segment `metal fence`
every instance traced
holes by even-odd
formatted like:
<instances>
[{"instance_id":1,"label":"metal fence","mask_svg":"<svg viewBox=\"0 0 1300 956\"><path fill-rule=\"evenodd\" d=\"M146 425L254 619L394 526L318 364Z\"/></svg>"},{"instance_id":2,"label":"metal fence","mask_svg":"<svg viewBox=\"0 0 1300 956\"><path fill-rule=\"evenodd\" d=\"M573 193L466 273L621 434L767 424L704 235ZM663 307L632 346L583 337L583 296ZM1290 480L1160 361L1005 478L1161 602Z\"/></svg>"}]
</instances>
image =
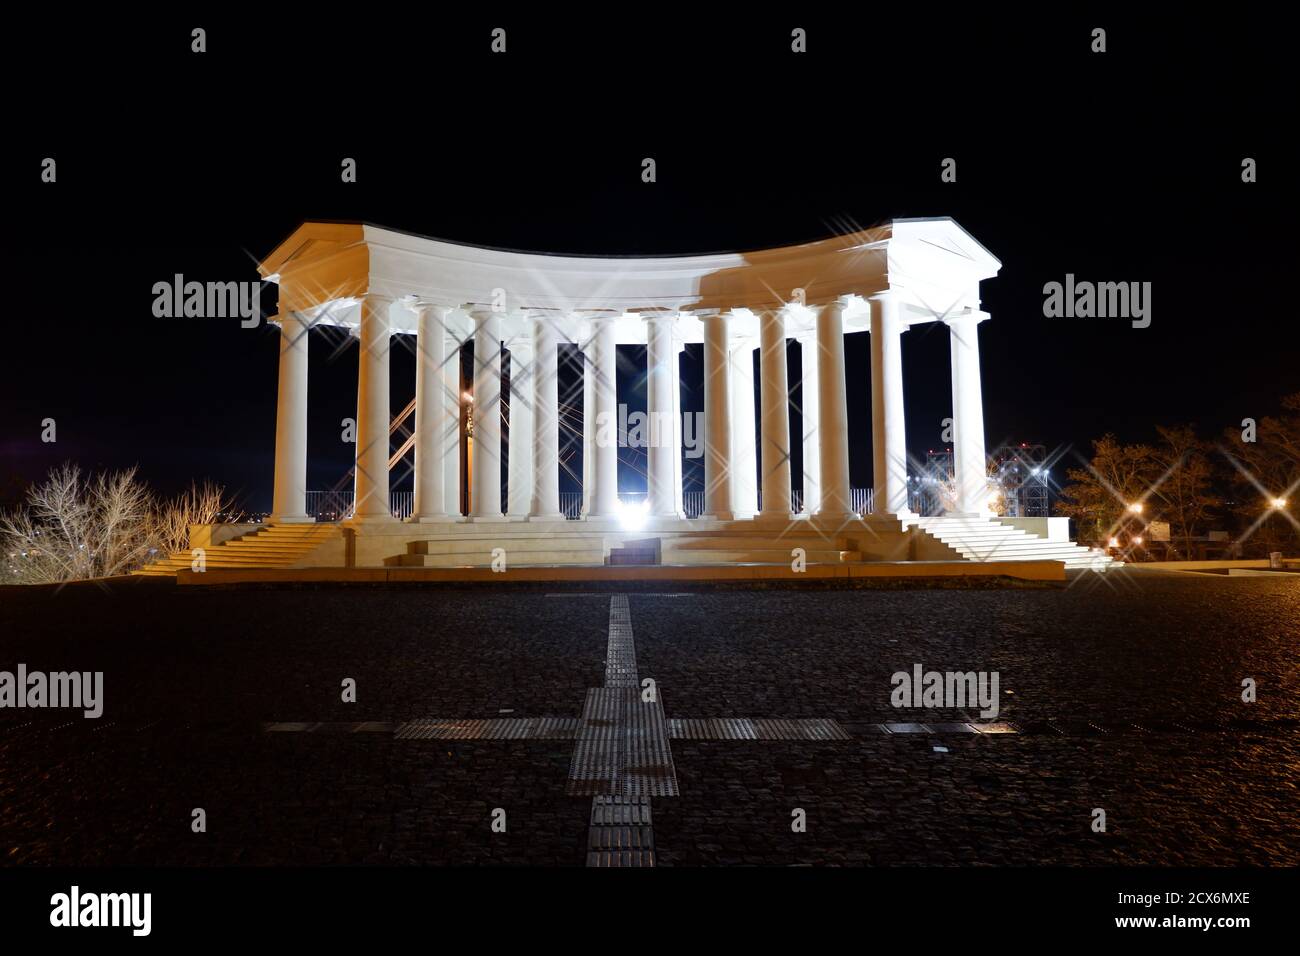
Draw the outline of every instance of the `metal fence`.
<instances>
[{"instance_id":1,"label":"metal fence","mask_svg":"<svg viewBox=\"0 0 1300 956\"><path fill-rule=\"evenodd\" d=\"M318 521L339 521L351 516L354 504L354 491L349 489L338 491L309 490L306 494L306 513ZM390 492L390 510L396 518L405 519L413 513L414 491ZM566 519L577 520L581 517L583 492L560 492L560 509ZM852 507L855 512L869 515L874 509L874 494L872 488L851 488ZM705 511L705 495L704 491L684 491L683 496L683 507L686 518L696 518ZM647 499L646 492L621 492L618 499L626 504L639 504ZM803 491L793 489L791 497L791 511L797 514L802 510ZM919 513L926 513L922 496L917 493L912 496L911 507Z\"/></svg>"}]
</instances>

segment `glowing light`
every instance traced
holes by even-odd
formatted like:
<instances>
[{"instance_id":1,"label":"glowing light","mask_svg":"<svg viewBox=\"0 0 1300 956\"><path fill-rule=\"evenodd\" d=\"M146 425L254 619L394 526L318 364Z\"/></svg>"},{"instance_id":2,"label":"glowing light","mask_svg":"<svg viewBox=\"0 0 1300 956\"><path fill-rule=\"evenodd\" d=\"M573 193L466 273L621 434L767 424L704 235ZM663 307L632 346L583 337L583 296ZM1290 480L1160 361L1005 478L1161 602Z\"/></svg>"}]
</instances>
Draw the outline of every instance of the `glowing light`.
<instances>
[{"instance_id":1,"label":"glowing light","mask_svg":"<svg viewBox=\"0 0 1300 956\"><path fill-rule=\"evenodd\" d=\"M619 499L616 512L622 527L627 530L638 530L644 526L649 510L649 503L648 499L635 503L626 503Z\"/></svg>"},{"instance_id":2,"label":"glowing light","mask_svg":"<svg viewBox=\"0 0 1300 956\"><path fill-rule=\"evenodd\" d=\"M1109 547L1114 548L1119 548L1119 541L1117 537L1111 537L1109 540Z\"/></svg>"},{"instance_id":3,"label":"glowing light","mask_svg":"<svg viewBox=\"0 0 1300 956\"><path fill-rule=\"evenodd\" d=\"M1144 511L1144 505L1140 501L1135 503L1129 504L1128 509L1131 513L1140 514Z\"/></svg>"},{"instance_id":4,"label":"glowing light","mask_svg":"<svg viewBox=\"0 0 1300 956\"><path fill-rule=\"evenodd\" d=\"M1271 502L1272 507L1279 510L1287 507L1288 501L1286 498L1274 498Z\"/></svg>"},{"instance_id":5,"label":"glowing light","mask_svg":"<svg viewBox=\"0 0 1300 956\"><path fill-rule=\"evenodd\" d=\"M1143 543L1143 538L1140 536L1136 536L1133 540L1135 544L1140 545Z\"/></svg>"}]
</instances>

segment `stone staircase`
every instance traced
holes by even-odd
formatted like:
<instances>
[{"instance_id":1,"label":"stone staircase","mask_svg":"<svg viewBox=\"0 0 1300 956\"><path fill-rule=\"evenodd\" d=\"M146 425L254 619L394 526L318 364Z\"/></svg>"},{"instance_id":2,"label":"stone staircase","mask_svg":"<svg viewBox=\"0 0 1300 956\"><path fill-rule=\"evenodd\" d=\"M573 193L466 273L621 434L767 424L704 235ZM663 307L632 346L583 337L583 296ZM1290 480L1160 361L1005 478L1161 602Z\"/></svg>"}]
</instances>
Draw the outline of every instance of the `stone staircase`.
<instances>
[{"instance_id":1,"label":"stone staircase","mask_svg":"<svg viewBox=\"0 0 1300 956\"><path fill-rule=\"evenodd\" d=\"M266 526L261 529L204 549L206 569L259 569L293 567L322 545L339 538L342 532L334 524L292 523ZM131 573L148 576L173 576L180 570L189 570L195 560L191 550L182 550Z\"/></svg>"},{"instance_id":2,"label":"stone staircase","mask_svg":"<svg viewBox=\"0 0 1300 956\"><path fill-rule=\"evenodd\" d=\"M825 536L814 533L775 534L749 533L720 535L703 532L664 538L662 542L662 564L713 564L754 563L791 565L793 548L804 548L807 563L836 563L862 560L861 552L852 549L851 542L842 536Z\"/></svg>"},{"instance_id":3,"label":"stone staircase","mask_svg":"<svg viewBox=\"0 0 1300 956\"><path fill-rule=\"evenodd\" d=\"M1070 569L1085 569L1104 571L1123 564L1102 551L1083 547L1068 541L1053 541L1001 523L993 519L976 515L948 515L939 517L922 517L913 522L924 531L960 553L968 561L1061 560Z\"/></svg>"},{"instance_id":4,"label":"stone staircase","mask_svg":"<svg viewBox=\"0 0 1300 956\"><path fill-rule=\"evenodd\" d=\"M488 567L492 565L494 548L504 548L507 567L563 565L602 565L605 559L604 536L600 534L528 535L499 531L478 535L466 534L453 538L408 541L406 553L384 558L384 565L391 567Z\"/></svg>"}]
</instances>

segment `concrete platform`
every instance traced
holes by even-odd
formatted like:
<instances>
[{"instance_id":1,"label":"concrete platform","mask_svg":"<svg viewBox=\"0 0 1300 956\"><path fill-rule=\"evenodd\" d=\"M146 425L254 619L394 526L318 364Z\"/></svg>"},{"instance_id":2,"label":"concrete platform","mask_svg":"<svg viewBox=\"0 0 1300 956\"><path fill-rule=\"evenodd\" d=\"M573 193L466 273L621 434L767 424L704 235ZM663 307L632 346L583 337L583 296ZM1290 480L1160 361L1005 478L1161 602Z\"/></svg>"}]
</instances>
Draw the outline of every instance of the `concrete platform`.
<instances>
[{"instance_id":1,"label":"concrete platform","mask_svg":"<svg viewBox=\"0 0 1300 956\"><path fill-rule=\"evenodd\" d=\"M183 570L177 573L178 585L342 583L397 584L405 583L538 585L543 584L659 583L663 584L855 587L873 582L884 584L903 581L918 584L1019 582L1062 583L1067 579L1062 561L901 561L824 564L810 564L804 572L796 573L786 564L602 566L522 566L497 573L486 567L436 568L432 567L215 569L202 572Z\"/></svg>"}]
</instances>

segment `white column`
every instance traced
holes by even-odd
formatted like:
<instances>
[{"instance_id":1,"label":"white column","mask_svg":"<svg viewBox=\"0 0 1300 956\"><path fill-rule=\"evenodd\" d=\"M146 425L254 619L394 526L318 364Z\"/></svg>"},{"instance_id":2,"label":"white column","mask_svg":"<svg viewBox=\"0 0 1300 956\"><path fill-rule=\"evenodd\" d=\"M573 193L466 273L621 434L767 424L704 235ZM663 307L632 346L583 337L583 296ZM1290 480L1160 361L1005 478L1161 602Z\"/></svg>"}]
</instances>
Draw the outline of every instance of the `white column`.
<instances>
[{"instance_id":1,"label":"white column","mask_svg":"<svg viewBox=\"0 0 1300 956\"><path fill-rule=\"evenodd\" d=\"M672 387L673 423L675 431L674 445L676 452L673 457L674 477L674 510L677 516L685 518L684 503L684 489L682 451L682 422L680 376L680 357L684 347L675 332L673 336L671 365L672 379Z\"/></svg>"},{"instance_id":2,"label":"white column","mask_svg":"<svg viewBox=\"0 0 1300 956\"><path fill-rule=\"evenodd\" d=\"M619 443L616 380L616 351L613 317L601 317L593 320L592 357L592 390L594 411L594 457L592 473L593 485L589 513L591 517L611 517L617 515L619 506L618 491L618 447Z\"/></svg>"},{"instance_id":3,"label":"white column","mask_svg":"<svg viewBox=\"0 0 1300 956\"><path fill-rule=\"evenodd\" d=\"M732 350L730 382L731 390L732 442L733 509L737 517L752 518L758 509L757 450L755 438L757 421L755 410L753 360L754 350L751 341L746 341Z\"/></svg>"},{"instance_id":4,"label":"white column","mask_svg":"<svg viewBox=\"0 0 1300 956\"><path fill-rule=\"evenodd\" d=\"M471 515L478 520L494 520L502 518L501 493L501 315L490 311L475 311L472 316L475 322L472 463Z\"/></svg>"},{"instance_id":5,"label":"white column","mask_svg":"<svg viewBox=\"0 0 1300 956\"><path fill-rule=\"evenodd\" d=\"M389 497L389 440L391 419L389 383L390 315L391 298L367 293L361 304L359 338L360 343L357 411L354 519L369 521L392 520Z\"/></svg>"},{"instance_id":6,"label":"white column","mask_svg":"<svg viewBox=\"0 0 1300 956\"><path fill-rule=\"evenodd\" d=\"M507 488L509 516L521 520L526 519L530 511L533 497L534 437L536 398L535 393L536 379L532 332L530 327L522 334L511 339L509 346L510 359L509 434L509 466Z\"/></svg>"},{"instance_id":7,"label":"white column","mask_svg":"<svg viewBox=\"0 0 1300 956\"><path fill-rule=\"evenodd\" d=\"M983 414L978 335L979 323L989 318L989 314L974 309L944 319L950 330L953 419L954 461L958 512L984 513L989 494Z\"/></svg>"},{"instance_id":8,"label":"white column","mask_svg":"<svg viewBox=\"0 0 1300 956\"><path fill-rule=\"evenodd\" d=\"M730 360L728 344L729 313L708 315L704 319L705 461L705 509L703 517L725 520L733 519L731 460L732 442L730 404Z\"/></svg>"},{"instance_id":9,"label":"white column","mask_svg":"<svg viewBox=\"0 0 1300 956\"><path fill-rule=\"evenodd\" d=\"M529 512L532 519L559 520L563 518L559 503L558 333L550 317L535 316L530 320L534 358L534 433L532 453L533 489Z\"/></svg>"},{"instance_id":10,"label":"white column","mask_svg":"<svg viewBox=\"0 0 1300 956\"><path fill-rule=\"evenodd\" d=\"M445 310L421 302L412 306L416 319L417 343L415 425L415 478L414 505L410 522L446 521L444 486L445 478L443 455L445 448L444 436L447 428L446 401L443 378L446 353Z\"/></svg>"},{"instance_id":11,"label":"white column","mask_svg":"<svg viewBox=\"0 0 1300 956\"><path fill-rule=\"evenodd\" d=\"M307 522L313 520L306 514L306 483L308 408L308 326L297 313L286 312L281 318L278 378L274 479L272 523Z\"/></svg>"},{"instance_id":12,"label":"white column","mask_svg":"<svg viewBox=\"0 0 1300 956\"><path fill-rule=\"evenodd\" d=\"M801 350L801 392L803 472L802 512L807 515L816 513L820 506L819 382L816 334L815 329L801 334L798 338Z\"/></svg>"},{"instance_id":13,"label":"white column","mask_svg":"<svg viewBox=\"0 0 1300 956\"><path fill-rule=\"evenodd\" d=\"M444 478L444 511L447 516L457 518L461 516L461 419L462 409L461 364L461 343L454 334L444 334L444 347L446 359L441 370L441 381L445 402L445 425L439 437Z\"/></svg>"},{"instance_id":14,"label":"white column","mask_svg":"<svg viewBox=\"0 0 1300 956\"><path fill-rule=\"evenodd\" d=\"M583 470L581 515L585 517L590 514L594 487L596 426L595 419L595 354L594 325L588 325L587 342L582 346L583 364Z\"/></svg>"},{"instance_id":15,"label":"white column","mask_svg":"<svg viewBox=\"0 0 1300 956\"><path fill-rule=\"evenodd\" d=\"M677 358L673 332L676 315L651 314L645 317L647 336L647 408L649 423L647 469L649 514L658 517L680 517L675 489L679 467L674 467L674 460L680 461L679 437L676 422L676 402L673 395L676 379L673 367Z\"/></svg>"},{"instance_id":16,"label":"white column","mask_svg":"<svg viewBox=\"0 0 1300 956\"><path fill-rule=\"evenodd\" d=\"M912 517L908 504L907 461L901 344L901 334L905 329L896 295L890 291L871 296L871 331L874 495L876 512L905 517Z\"/></svg>"},{"instance_id":17,"label":"white column","mask_svg":"<svg viewBox=\"0 0 1300 956\"><path fill-rule=\"evenodd\" d=\"M817 515L835 520L843 520L853 515L849 480L848 433L843 334L843 301L836 300L821 307L816 318L818 377L818 423L820 484L820 500Z\"/></svg>"},{"instance_id":18,"label":"white column","mask_svg":"<svg viewBox=\"0 0 1300 956\"><path fill-rule=\"evenodd\" d=\"M761 465L762 469L762 512L765 516L789 518L791 514L791 479L788 376L785 325L785 311L781 310L765 310L760 316L761 421L762 437Z\"/></svg>"}]
</instances>

